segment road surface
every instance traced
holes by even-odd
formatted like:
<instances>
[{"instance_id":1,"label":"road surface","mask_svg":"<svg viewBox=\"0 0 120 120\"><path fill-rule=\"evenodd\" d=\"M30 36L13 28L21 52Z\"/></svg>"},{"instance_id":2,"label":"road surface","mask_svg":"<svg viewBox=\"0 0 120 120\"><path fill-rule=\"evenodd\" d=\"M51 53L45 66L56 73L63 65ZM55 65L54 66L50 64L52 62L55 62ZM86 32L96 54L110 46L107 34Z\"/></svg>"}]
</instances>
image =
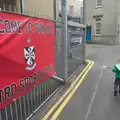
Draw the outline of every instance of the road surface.
<instances>
[{"instance_id":1,"label":"road surface","mask_svg":"<svg viewBox=\"0 0 120 120\"><path fill-rule=\"evenodd\" d=\"M119 95L116 99L113 95L113 91L114 73L109 69L104 69L103 66L114 66L112 65L116 64L118 55L120 55L120 46L111 46L91 45L87 45L87 55L88 59L91 59L96 62L95 63L94 67L92 69L89 73L86 79L83 83L79 88L73 97L61 113L59 117L57 118L60 120L120 120L120 97Z\"/></svg>"}]
</instances>

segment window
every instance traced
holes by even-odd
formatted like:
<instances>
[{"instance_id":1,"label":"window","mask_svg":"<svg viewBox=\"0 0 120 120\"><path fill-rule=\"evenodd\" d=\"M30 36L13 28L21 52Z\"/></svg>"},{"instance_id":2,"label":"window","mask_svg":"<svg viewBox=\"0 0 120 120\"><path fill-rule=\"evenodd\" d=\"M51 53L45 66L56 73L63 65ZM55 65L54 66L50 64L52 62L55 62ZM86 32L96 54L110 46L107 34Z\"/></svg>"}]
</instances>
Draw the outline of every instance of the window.
<instances>
[{"instance_id":1,"label":"window","mask_svg":"<svg viewBox=\"0 0 120 120\"><path fill-rule=\"evenodd\" d=\"M101 18L95 18L96 21L95 26L95 35L96 35L100 36L101 32Z\"/></svg>"},{"instance_id":2,"label":"window","mask_svg":"<svg viewBox=\"0 0 120 120\"><path fill-rule=\"evenodd\" d=\"M102 5L102 0L97 0L96 3L96 7L101 7Z\"/></svg>"},{"instance_id":3,"label":"window","mask_svg":"<svg viewBox=\"0 0 120 120\"><path fill-rule=\"evenodd\" d=\"M69 8L69 15L72 16L73 16L73 13L74 7L70 5Z\"/></svg>"}]
</instances>

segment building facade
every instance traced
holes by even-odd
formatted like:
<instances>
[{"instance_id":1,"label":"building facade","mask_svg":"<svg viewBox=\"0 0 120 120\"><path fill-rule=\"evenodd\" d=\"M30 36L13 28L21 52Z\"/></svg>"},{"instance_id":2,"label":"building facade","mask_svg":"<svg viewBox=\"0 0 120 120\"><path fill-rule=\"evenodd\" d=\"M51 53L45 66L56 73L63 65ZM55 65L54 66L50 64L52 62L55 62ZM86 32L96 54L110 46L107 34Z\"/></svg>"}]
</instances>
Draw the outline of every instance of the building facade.
<instances>
[{"instance_id":1,"label":"building facade","mask_svg":"<svg viewBox=\"0 0 120 120\"><path fill-rule=\"evenodd\" d=\"M25 15L37 16L38 17L49 19L53 20L54 18L54 0L0 0L0 9L2 10L14 12L21 13L21 3L24 3L22 4L23 6L24 11L23 9L23 11Z\"/></svg>"},{"instance_id":2,"label":"building facade","mask_svg":"<svg viewBox=\"0 0 120 120\"><path fill-rule=\"evenodd\" d=\"M68 13L71 17L71 21L78 22L79 23L83 23L83 0L68 0Z\"/></svg>"},{"instance_id":3,"label":"building facade","mask_svg":"<svg viewBox=\"0 0 120 120\"><path fill-rule=\"evenodd\" d=\"M68 6L68 12L67 10L68 14L69 20L75 22L79 23L83 23L83 0L69 0L67 1L68 5L67 8ZM58 5L59 3L58 7L59 5L58 10L59 8L59 13L61 13L61 0L58 0Z\"/></svg>"},{"instance_id":4,"label":"building facade","mask_svg":"<svg viewBox=\"0 0 120 120\"><path fill-rule=\"evenodd\" d=\"M37 15L43 18L50 19L54 20L54 0L24 0L25 11L30 11L28 12L35 14L33 13L39 14Z\"/></svg>"},{"instance_id":5,"label":"building facade","mask_svg":"<svg viewBox=\"0 0 120 120\"><path fill-rule=\"evenodd\" d=\"M116 44L118 41L118 36L117 38L118 34L118 1L120 0L86 0L86 24L89 26L91 26L92 36L92 42L94 43L111 44Z\"/></svg>"}]
</instances>

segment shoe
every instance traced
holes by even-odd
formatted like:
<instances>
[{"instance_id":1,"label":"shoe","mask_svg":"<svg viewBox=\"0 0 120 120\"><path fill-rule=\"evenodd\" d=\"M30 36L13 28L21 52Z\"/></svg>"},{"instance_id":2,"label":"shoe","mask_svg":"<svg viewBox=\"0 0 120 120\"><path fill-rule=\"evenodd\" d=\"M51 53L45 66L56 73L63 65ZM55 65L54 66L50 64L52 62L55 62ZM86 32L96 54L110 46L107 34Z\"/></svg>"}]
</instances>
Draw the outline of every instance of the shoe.
<instances>
[{"instance_id":1,"label":"shoe","mask_svg":"<svg viewBox=\"0 0 120 120\"><path fill-rule=\"evenodd\" d=\"M119 96L120 94L120 89L119 91Z\"/></svg>"},{"instance_id":2,"label":"shoe","mask_svg":"<svg viewBox=\"0 0 120 120\"><path fill-rule=\"evenodd\" d=\"M117 91L114 91L114 96L117 96Z\"/></svg>"}]
</instances>

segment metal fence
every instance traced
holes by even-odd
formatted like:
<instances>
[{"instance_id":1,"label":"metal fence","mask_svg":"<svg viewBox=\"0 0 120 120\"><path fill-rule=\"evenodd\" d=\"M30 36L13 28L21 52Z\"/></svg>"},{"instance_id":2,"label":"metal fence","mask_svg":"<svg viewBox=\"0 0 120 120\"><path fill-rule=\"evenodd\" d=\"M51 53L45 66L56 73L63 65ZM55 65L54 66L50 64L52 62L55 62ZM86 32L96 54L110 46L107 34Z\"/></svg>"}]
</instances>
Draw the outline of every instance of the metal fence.
<instances>
[{"instance_id":1,"label":"metal fence","mask_svg":"<svg viewBox=\"0 0 120 120\"><path fill-rule=\"evenodd\" d=\"M36 86L28 92L23 96L16 99L10 104L5 107L4 109L0 110L0 120L25 120L29 119L35 114L38 109L40 109L47 100L61 87L62 83L59 81L53 78L48 79L47 81ZM1 13L2 11L13 12L10 9L9 7L9 9L5 8L4 11L2 8ZM33 17L33 16L35 17L39 17L39 15L34 13L30 16ZM26 12L25 15L29 15L32 13ZM15 10L14 12L16 13Z\"/></svg>"},{"instance_id":2,"label":"metal fence","mask_svg":"<svg viewBox=\"0 0 120 120\"><path fill-rule=\"evenodd\" d=\"M17 5L9 4L3 4L1 5L0 3L0 11L5 11L14 13L21 14L21 9L16 6ZM54 19L49 16L43 13L30 12L29 10L25 9L22 14L30 16L42 18L52 20Z\"/></svg>"},{"instance_id":3,"label":"metal fence","mask_svg":"<svg viewBox=\"0 0 120 120\"><path fill-rule=\"evenodd\" d=\"M7 4L4 4L0 5L0 10L4 11L13 12L17 13L18 12L17 9L16 5L9 4L5 5Z\"/></svg>"},{"instance_id":4,"label":"metal fence","mask_svg":"<svg viewBox=\"0 0 120 120\"><path fill-rule=\"evenodd\" d=\"M18 98L13 102L5 107L5 108L0 111L0 120L24 120L28 119L43 105L56 91L60 88L61 84L58 80L56 83L56 80L50 79L47 81L46 82L34 87L33 89L28 92L23 96L19 98Z\"/></svg>"},{"instance_id":5,"label":"metal fence","mask_svg":"<svg viewBox=\"0 0 120 120\"><path fill-rule=\"evenodd\" d=\"M28 92L23 96L18 98L13 102L0 111L0 120L24 120L28 119L45 103L61 86L62 85L61 82L52 78L46 81L46 82L36 86L31 90ZM85 36L85 26L83 25L77 24L73 22L68 22L68 35L67 46L68 52L67 56L68 72L68 80L74 72L78 69L81 64L83 64L85 53L84 34ZM62 59L64 59L62 53L63 55L62 47L61 49L62 43L62 24L64 23L56 21L56 42L55 46L56 50L56 69L57 73L56 75L61 78L64 78L64 74L63 72L64 66L62 62ZM6 5L3 5L3 6L2 10L12 12L16 12L16 8L13 9L11 5L8 6L8 9ZM79 43L78 43L74 45L71 44L72 38L76 38L76 36L78 36L77 39L79 39ZM40 17L40 15L34 13L32 14L27 11L26 10L25 15L29 15L37 17Z\"/></svg>"}]
</instances>

